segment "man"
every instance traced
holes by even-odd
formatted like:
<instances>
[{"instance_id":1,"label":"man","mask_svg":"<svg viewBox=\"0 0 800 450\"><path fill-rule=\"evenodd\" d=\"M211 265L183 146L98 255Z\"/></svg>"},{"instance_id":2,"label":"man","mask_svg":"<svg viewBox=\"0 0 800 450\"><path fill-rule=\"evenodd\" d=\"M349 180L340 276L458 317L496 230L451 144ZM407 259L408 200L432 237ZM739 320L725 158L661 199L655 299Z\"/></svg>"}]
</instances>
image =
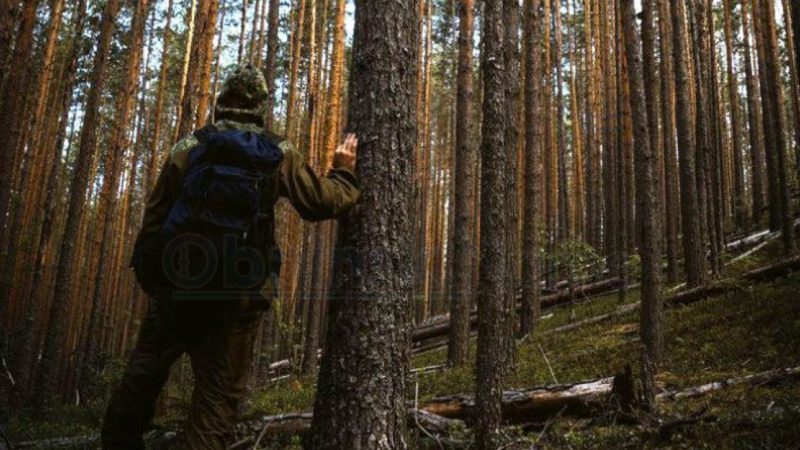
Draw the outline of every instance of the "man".
<instances>
[{"instance_id":1,"label":"man","mask_svg":"<svg viewBox=\"0 0 800 450\"><path fill-rule=\"evenodd\" d=\"M190 411L182 443L186 449L226 449L232 442L237 408L245 393L258 319L276 293L275 279L279 268L274 232L274 206L279 197L287 198L304 220L318 221L338 217L352 208L360 196L357 178L354 173L357 139L351 134L335 152L332 169L326 177L319 177L289 144L263 129L265 113L269 107L266 83L261 72L250 66L239 67L225 82L216 104L213 126L184 139L173 148L149 199L142 228L137 239L133 265L137 270L137 278L151 297L148 313L142 324L137 344L131 355L126 371L109 404L102 431L103 446L107 449L144 449L142 437L154 415L156 400L167 379L171 365L185 352L190 356L195 379ZM213 285L224 290L179 290L161 274L162 285L146 280L155 271L166 271L171 257L160 257L164 267L144 261L147 248L155 247L164 252L166 230L179 221L182 204L192 204L192 208L209 207L186 199L197 166L202 145L212 148L220 138L256 139L263 155L274 154L275 167L264 171L265 177L255 184L261 199L257 225L247 230L259 236L246 238L268 261L268 268L251 267L235 271L253 272L268 271L269 275L257 277L257 286ZM241 250L224 248L223 253L241 254ZM189 295L183 300L179 297L181 293Z\"/></svg>"}]
</instances>

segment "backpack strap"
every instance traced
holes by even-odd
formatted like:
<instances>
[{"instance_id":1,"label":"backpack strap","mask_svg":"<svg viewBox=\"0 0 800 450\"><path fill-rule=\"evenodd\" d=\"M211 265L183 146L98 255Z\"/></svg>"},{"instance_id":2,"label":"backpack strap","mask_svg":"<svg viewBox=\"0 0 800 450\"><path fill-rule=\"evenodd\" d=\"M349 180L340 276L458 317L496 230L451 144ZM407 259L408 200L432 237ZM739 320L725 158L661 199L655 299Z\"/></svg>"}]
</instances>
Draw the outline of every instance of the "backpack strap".
<instances>
[{"instance_id":1,"label":"backpack strap","mask_svg":"<svg viewBox=\"0 0 800 450\"><path fill-rule=\"evenodd\" d=\"M205 144L209 139L211 135L217 133L218 131L217 127L213 124L209 124L193 132L194 137L198 140L200 144Z\"/></svg>"}]
</instances>

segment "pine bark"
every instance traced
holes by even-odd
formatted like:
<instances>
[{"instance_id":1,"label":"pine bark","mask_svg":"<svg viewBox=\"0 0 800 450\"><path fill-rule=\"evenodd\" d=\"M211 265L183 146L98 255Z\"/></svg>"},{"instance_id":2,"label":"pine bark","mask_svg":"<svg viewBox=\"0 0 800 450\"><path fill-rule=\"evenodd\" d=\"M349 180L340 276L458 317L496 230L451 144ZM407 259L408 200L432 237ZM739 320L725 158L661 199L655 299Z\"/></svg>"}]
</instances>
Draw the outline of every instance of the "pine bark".
<instances>
[{"instance_id":1,"label":"pine bark","mask_svg":"<svg viewBox=\"0 0 800 450\"><path fill-rule=\"evenodd\" d=\"M504 57L505 29L502 0L485 0L484 5L483 28L481 36L483 45L482 66L484 87L483 108L483 125L481 147L481 230L492 230L482 235L480 243L481 262L479 271L480 289L477 296L478 312L478 328L476 376L476 449L487 450L497 448L501 418L501 397L505 358L504 345L505 340L504 309L507 299L507 234L508 222L506 188L508 181L509 152L505 145L505 124L508 119L506 107L506 87L507 79Z\"/></svg>"},{"instance_id":2,"label":"pine bark","mask_svg":"<svg viewBox=\"0 0 800 450\"><path fill-rule=\"evenodd\" d=\"M728 83L728 93L731 115L731 141L734 163L734 212L737 229L747 229L747 208L745 196L744 166L742 155L740 129L740 118L738 84L733 63L733 35L732 10L736 5L732 4L732 0L724 0L723 4L724 14L724 24L726 56L726 64Z\"/></svg>"},{"instance_id":3,"label":"pine bark","mask_svg":"<svg viewBox=\"0 0 800 450\"><path fill-rule=\"evenodd\" d=\"M664 167L665 199L664 209L666 242L667 270L667 279L669 283L675 283L678 279L678 251L679 241L678 236L680 225L680 204L678 184L678 166L676 150L675 125L675 105L674 92L675 86L673 74L673 59L670 17L669 12L669 0L659 0L659 22L661 57L660 65L662 74L661 85L662 93L661 98L662 136Z\"/></svg>"},{"instance_id":4,"label":"pine bark","mask_svg":"<svg viewBox=\"0 0 800 450\"><path fill-rule=\"evenodd\" d=\"M688 285L695 286L702 284L705 279L704 256L702 250L698 199L696 185L696 157L694 131L692 121L693 114L690 96L690 68L685 1L671 1L670 10L672 24L673 58L675 62L676 113L681 191L681 217L683 237L684 264Z\"/></svg>"},{"instance_id":5,"label":"pine bark","mask_svg":"<svg viewBox=\"0 0 800 450\"><path fill-rule=\"evenodd\" d=\"M645 404L652 409L655 405L656 386L654 378L661 360L663 334L661 324L660 271L660 235L657 219L657 186L651 181L655 178L656 159L650 138L651 131L648 120L648 112L642 64L641 48L635 21L634 0L623 0L622 6L624 37L631 89L631 104L633 112L635 152L637 209L640 216L640 254L642 262L642 273L640 331L644 345L641 360L641 370ZM645 0L645 9L649 9L653 4ZM642 27L647 27L648 17ZM651 10L645 14L652 14Z\"/></svg>"},{"instance_id":6,"label":"pine bark","mask_svg":"<svg viewBox=\"0 0 800 450\"><path fill-rule=\"evenodd\" d=\"M457 2L459 17L458 56L458 66L456 94L456 105L455 210L455 228L459 231L454 235L453 258L453 273L451 289L450 311L451 323L448 350L448 363L454 366L461 366L467 362L469 342L469 313L473 301L472 258L472 249L476 246L473 226L474 202L472 187L475 181L475 169L476 149L471 138L472 110L472 50L474 19L474 0L461 0Z\"/></svg>"},{"instance_id":7,"label":"pine bark","mask_svg":"<svg viewBox=\"0 0 800 450\"><path fill-rule=\"evenodd\" d=\"M329 304L328 332L323 353L309 447L317 450L350 448L373 449L402 449L407 447L405 420L406 375L408 368L408 337L407 318L412 292L413 261L411 257L413 242L413 222L410 215L396 213L413 209L413 190L410 181L413 172L416 129L415 106L418 25L415 15L418 0L361 0L356 2L353 60L350 85L349 128L360 137L358 171L364 187L358 208L341 222L343 230L336 256L335 288ZM381 32L391 23L392 33Z\"/></svg>"},{"instance_id":8,"label":"pine bark","mask_svg":"<svg viewBox=\"0 0 800 450\"><path fill-rule=\"evenodd\" d=\"M525 87L524 91L525 137L524 215L523 227L522 276L522 303L519 334L523 337L533 331L534 323L540 312L540 294L539 273L540 269L539 252L539 215L541 167L541 136L539 123L541 119L541 82L539 77L541 70L541 39L543 26L540 14L541 0L526 0L524 4L524 16L523 33L525 45Z\"/></svg>"},{"instance_id":9,"label":"pine bark","mask_svg":"<svg viewBox=\"0 0 800 450\"><path fill-rule=\"evenodd\" d=\"M773 0L754 0L760 1L761 9L759 14L753 17L761 23L760 30L763 36L764 54L764 72L762 76L762 105L765 121L765 141L767 155L772 154L774 159L774 168L773 175L777 176L777 187L778 191L772 200L779 203L777 210L779 214L778 220L782 233L785 255L791 255L795 249L793 219L790 191L789 159L785 136L787 124L783 91L781 80L779 51L777 43L777 33L775 21L775 10Z\"/></svg>"},{"instance_id":10,"label":"pine bark","mask_svg":"<svg viewBox=\"0 0 800 450\"><path fill-rule=\"evenodd\" d=\"M763 212L765 208L766 184L764 172L765 162L763 128L763 124L759 106L759 89L757 85L757 78L754 74L750 33L752 25L751 14L752 9L750 0L742 0L742 17L744 62L746 79L746 92L748 103L748 130L750 162L752 201L751 207L753 224L757 226L761 223Z\"/></svg>"}]
</instances>

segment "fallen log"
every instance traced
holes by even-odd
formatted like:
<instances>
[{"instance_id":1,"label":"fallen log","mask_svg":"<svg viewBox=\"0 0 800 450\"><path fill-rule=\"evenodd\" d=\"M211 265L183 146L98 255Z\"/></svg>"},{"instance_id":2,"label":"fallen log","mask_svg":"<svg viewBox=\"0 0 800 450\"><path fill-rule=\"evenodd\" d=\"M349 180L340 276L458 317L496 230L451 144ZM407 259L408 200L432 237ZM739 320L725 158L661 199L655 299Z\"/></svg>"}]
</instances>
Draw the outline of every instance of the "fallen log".
<instances>
[{"instance_id":1,"label":"fallen log","mask_svg":"<svg viewBox=\"0 0 800 450\"><path fill-rule=\"evenodd\" d=\"M740 377L732 378L676 391L669 391L657 395L657 400L662 401L672 400L672 401L689 398L694 398L729 387L743 384L747 384L753 386L760 386L772 384L779 381L788 380L794 380L800 378L800 366L792 368L785 368L767 371Z\"/></svg>"},{"instance_id":2,"label":"fallen log","mask_svg":"<svg viewBox=\"0 0 800 450\"><path fill-rule=\"evenodd\" d=\"M435 322L432 322L427 325L419 327L412 331L411 340L415 343L430 339L444 336L449 332L450 322L448 316ZM609 292L619 287L619 278L611 278L575 287L574 294L576 298L592 296L604 293ZM547 308L569 302L571 298L570 290L566 290L558 293L544 296L540 299L542 308ZM473 328L477 325L477 311L470 312L470 327Z\"/></svg>"},{"instance_id":3,"label":"fallen log","mask_svg":"<svg viewBox=\"0 0 800 450\"><path fill-rule=\"evenodd\" d=\"M676 294L664 300L665 305L687 305L710 297L717 296L740 290L743 283L748 284L770 281L780 277L788 275L800 269L800 255L782 260L776 263L746 272L735 279L725 279L710 284L689 289Z\"/></svg>"},{"instance_id":4,"label":"fallen log","mask_svg":"<svg viewBox=\"0 0 800 450\"><path fill-rule=\"evenodd\" d=\"M743 250L748 247L754 246L773 239L781 235L781 231L772 232L771 230L767 229L749 235L728 243L726 245L726 251L733 253L736 253ZM800 218L794 222L795 229L800 229Z\"/></svg>"},{"instance_id":5,"label":"fallen log","mask_svg":"<svg viewBox=\"0 0 800 450\"><path fill-rule=\"evenodd\" d=\"M663 301L665 307L685 306L712 297L722 295L740 290L742 281L753 283L768 281L787 275L800 269L800 256L796 256L765 267L760 268L747 272L737 279L722 280L715 283L686 290L667 297ZM543 335L558 333L572 330L582 327L608 321L635 311L640 308L640 303L636 302L619 307L611 313L596 316L545 331Z\"/></svg>"}]
</instances>

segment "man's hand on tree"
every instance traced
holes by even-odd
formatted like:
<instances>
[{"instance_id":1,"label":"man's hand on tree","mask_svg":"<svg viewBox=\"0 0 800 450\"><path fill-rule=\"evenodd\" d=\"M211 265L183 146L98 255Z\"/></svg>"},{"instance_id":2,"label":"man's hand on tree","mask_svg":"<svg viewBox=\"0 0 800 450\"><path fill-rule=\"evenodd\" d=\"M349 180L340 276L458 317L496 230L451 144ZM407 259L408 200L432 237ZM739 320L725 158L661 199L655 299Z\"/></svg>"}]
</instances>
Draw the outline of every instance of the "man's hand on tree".
<instances>
[{"instance_id":1,"label":"man's hand on tree","mask_svg":"<svg viewBox=\"0 0 800 450\"><path fill-rule=\"evenodd\" d=\"M351 133L346 135L344 142L336 149L333 160L333 169L345 169L350 171L354 171L357 157L357 150L358 140L355 134Z\"/></svg>"}]
</instances>

